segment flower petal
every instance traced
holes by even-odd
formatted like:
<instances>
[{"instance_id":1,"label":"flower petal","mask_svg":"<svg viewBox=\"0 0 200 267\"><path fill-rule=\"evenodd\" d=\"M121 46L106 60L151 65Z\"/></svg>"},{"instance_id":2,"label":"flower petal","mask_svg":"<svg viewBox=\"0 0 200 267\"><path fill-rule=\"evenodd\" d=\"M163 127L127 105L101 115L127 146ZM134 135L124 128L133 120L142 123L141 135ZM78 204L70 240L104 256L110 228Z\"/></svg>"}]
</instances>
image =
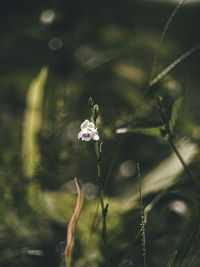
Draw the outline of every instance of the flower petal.
<instances>
[{"instance_id":1,"label":"flower petal","mask_svg":"<svg viewBox=\"0 0 200 267\"><path fill-rule=\"evenodd\" d=\"M92 129L96 127L95 126L93 122L89 122L89 123L87 127Z\"/></svg>"},{"instance_id":2,"label":"flower petal","mask_svg":"<svg viewBox=\"0 0 200 267\"><path fill-rule=\"evenodd\" d=\"M91 139L91 135L87 136L82 136L82 141L90 141Z\"/></svg>"},{"instance_id":3,"label":"flower petal","mask_svg":"<svg viewBox=\"0 0 200 267\"><path fill-rule=\"evenodd\" d=\"M92 139L96 141L100 140L99 139L99 137L98 133L93 133L92 135Z\"/></svg>"},{"instance_id":4,"label":"flower petal","mask_svg":"<svg viewBox=\"0 0 200 267\"><path fill-rule=\"evenodd\" d=\"M81 124L80 128L81 126L81 130L83 130L87 128L89 123L89 122L90 121L86 120Z\"/></svg>"},{"instance_id":5,"label":"flower petal","mask_svg":"<svg viewBox=\"0 0 200 267\"><path fill-rule=\"evenodd\" d=\"M97 128L89 128L92 133L97 133L98 134Z\"/></svg>"},{"instance_id":6,"label":"flower petal","mask_svg":"<svg viewBox=\"0 0 200 267\"><path fill-rule=\"evenodd\" d=\"M78 139L80 139L82 137L83 131L80 131L78 135Z\"/></svg>"},{"instance_id":7,"label":"flower petal","mask_svg":"<svg viewBox=\"0 0 200 267\"><path fill-rule=\"evenodd\" d=\"M99 137L97 129L94 123L89 121L90 120L85 120L81 125L81 127L80 125L81 130L78 135L78 139L81 139L83 141L90 141L92 139L96 141L100 140L99 139Z\"/></svg>"}]
</instances>

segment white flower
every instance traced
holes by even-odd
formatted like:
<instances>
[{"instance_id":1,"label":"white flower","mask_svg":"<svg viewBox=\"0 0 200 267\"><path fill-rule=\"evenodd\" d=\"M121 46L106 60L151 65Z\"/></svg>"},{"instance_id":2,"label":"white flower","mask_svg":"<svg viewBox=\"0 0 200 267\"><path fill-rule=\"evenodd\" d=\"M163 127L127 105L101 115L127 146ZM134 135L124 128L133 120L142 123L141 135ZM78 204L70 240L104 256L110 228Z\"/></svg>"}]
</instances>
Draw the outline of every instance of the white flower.
<instances>
[{"instance_id":1,"label":"white flower","mask_svg":"<svg viewBox=\"0 0 200 267\"><path fill-rule=\"evenodd\" d=\"M92 139L96 141L100 140L99 139L99 137L97 129L94 124L93 122L88 122L90 121L86 120L81 124L81 127L80 125L81 130L78 135L78 139L81 139L83 141L90 141Z\"/></svg>"}]
</instances>

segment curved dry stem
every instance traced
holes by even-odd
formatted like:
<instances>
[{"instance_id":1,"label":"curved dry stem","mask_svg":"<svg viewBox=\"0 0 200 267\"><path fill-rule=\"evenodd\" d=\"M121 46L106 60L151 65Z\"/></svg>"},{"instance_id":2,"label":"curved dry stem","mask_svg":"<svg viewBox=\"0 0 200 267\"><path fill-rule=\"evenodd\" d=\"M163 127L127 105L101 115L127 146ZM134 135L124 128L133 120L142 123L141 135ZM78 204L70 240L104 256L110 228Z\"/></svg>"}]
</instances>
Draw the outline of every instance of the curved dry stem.
<instances>
[{"instance_id":1,"label":"curved dry stem","mask_svg":"<svg viewBox=\"0 0 200 267\"><path fill-rule=\"evenodd\" d=\"M81 191L79 183L77 178L75 176L74 180L78 194L75 208L72 216L67 228L67 242L65 250L66 263L66 267L71 267L72 259L73 247L74 247L76 232L76 227L82 205L82 200L83 200L82 196L83 196Z\"/></svg>"}]
</instances>

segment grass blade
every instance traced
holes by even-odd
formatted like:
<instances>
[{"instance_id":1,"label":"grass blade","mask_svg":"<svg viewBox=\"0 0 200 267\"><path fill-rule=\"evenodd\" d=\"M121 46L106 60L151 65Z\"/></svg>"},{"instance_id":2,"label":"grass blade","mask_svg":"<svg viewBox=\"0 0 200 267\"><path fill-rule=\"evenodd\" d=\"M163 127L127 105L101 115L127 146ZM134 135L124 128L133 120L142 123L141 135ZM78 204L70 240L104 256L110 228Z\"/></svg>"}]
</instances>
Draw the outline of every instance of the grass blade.
<instances>
[{"instance_id":1,"label":"grass blade","mask_svg":"<svg viewBox=\"0 0 200 267\"><path fill-rule=\"evenodd\" d=\"M193 209L190 216L187 221L185 228L181 237L177 245L177 253L175 258L173 267L179 267L183 266L183 264L184 260L191 248L191 247L194 243L195 239L198 235L198 231L200 226L200 206L198 205L196 205Z\"/></svg>"},{"instance_id":2,"label":"grass blade","mask_svg":"<svg viewBox=\"0 0 200 267\"><path fill-rule=\"evenodd\" d=\"M179 57L167 67L159 74L152 80L151 81L149 84L149 88L153 86L155 84L160 80L168 73L178 64L184 60L186 58L196 51L200 48L200 44L198 44L196 45L187 51Z\"/></svg>"},{"instance_id":3,"label":"grass blade","mask_svg":"<svg viewBox=\"0 0 200 267\"><path fill-rule=\"evenodd\" d=\"M178 10L184 2L186 0L180 0L176 7L175 8L170 15L165 25L160 38L158 47L157 47L154 58L153 62L152 69L150 77L150 81L151 81L155 73L156 69L156 65L160 50L161 46L162 43L165 37L167 31L170 25Z\"/></svg>"},{"instance_id":4,"label":"grass blade","mask_svg":"<svg viewBox=\"0 0 200 267\"><path fill-rule=\"evenodd\" d=\"M173 265L173 263L177 254L177 250L175 250L174 254L172 256L169 261L167 265L167 267L172 267Z\"/></svg>"},{"instance_id":5,"label":"grass blade","mask_svg":"<svg viewBox=\"0 0 200 267\"><path fill-rule=\"evenodd\" d=\"M183 100L183 96L181 97L177 100L176 101L173 105L172 108L171 117L169 123L169 128L171 133L173 134L173 130L177 120L179 111L182 105Z\"/></svg>"},{"instance_id":6,"label":"grass blade","mask_svg":"<svg viewBox=\"0 0 200 267\"><path fill-rule=\"evenodd\" d=\"M195 255L192 259L192 260L188 266L189 267L191 267L199 255L200 253L200 248Z\"/></svg>"}]
</instances>

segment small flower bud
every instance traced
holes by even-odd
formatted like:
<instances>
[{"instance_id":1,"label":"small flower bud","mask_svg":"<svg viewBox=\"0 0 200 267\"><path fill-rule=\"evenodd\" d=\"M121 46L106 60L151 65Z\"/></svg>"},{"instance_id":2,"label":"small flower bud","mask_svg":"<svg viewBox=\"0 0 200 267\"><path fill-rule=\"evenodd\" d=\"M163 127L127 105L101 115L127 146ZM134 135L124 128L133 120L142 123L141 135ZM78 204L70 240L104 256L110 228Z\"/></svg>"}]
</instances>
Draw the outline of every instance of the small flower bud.
<instances>
[{"instance_id":1,"label":"small flower bud","mask_svg":"<svg viewBox=\"0 0 200 267\"><path fill-rule=\"evenodd\" d=\"M92 98L93 97L89 97L88 102L89 107L92 108L94 104L94 102Z\"/></svg>"},{"instance_id":2,"label":"small flower bud","mask_svg":"<svg viewBox=\"0 0 200 267\"><path fill-rule=\"evenodd\" d=\"M103 147L103 142L101 142L99 148L100 153L102 153Z\"/></svg>"},{"instance_id":3,"label":"small flower bud","mask_svg":"<svg viewBox=\"0 0 200 267\"><path fill-rule=\"evenodd\" d=\"M93 107L93 118L96 123L96 121L97 120L99 113L99 108L97 104L96 103Z\"/></svg>"}]
</instances>

